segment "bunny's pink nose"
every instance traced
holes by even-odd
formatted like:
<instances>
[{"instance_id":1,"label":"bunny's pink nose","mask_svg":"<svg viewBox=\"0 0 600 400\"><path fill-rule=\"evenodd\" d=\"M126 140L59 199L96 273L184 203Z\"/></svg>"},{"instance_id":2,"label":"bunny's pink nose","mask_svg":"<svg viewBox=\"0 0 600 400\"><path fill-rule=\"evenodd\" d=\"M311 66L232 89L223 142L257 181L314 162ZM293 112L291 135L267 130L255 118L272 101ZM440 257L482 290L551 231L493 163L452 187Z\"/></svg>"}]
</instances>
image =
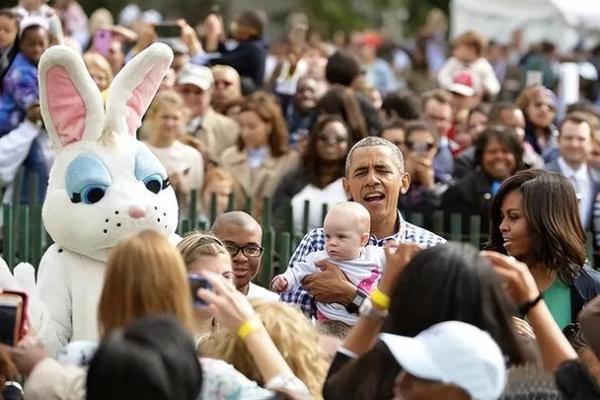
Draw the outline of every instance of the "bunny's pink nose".
<instances>
[{"instance_id":1,"label":"bunny's pink nose","mask_svg":"<svg viewBox=\"0 0 600 400\"><path fill-rule=\"evenodd\" d=\"M141 206L135 205L129 208L128 212L129 216L135 219L140 219L145 217L147 212L146 208Z\"/></svg>"}]
</instances>

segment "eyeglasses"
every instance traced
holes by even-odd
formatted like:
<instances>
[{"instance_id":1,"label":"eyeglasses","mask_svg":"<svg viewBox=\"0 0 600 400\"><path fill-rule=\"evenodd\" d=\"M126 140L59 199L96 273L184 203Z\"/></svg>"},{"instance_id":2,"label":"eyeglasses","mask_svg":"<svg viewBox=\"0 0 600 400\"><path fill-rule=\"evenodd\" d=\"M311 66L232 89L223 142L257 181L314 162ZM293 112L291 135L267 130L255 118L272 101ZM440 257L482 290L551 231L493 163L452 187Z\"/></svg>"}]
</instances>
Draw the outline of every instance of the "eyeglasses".
<instances>
[{"instance_id":1,"label":"eyeglasses","mask_svg":"<svg viewBox=\"0 0 600 400\"><path fill-rule=\"evenodd\" d=\"M253 257L257 257L261 256L264 250L262 246L255 244L248 244L244 246L238 246L237 244L230 242L225 242L225 247L230 254L232 258L236 256L241 249L243 255L249 258Z\"/></svg>"},{"instance_id":2,"label":"eyeglasses","mask_svg":"<svg viewBox=\"0 0 600 400\"><path fill-rule=\"evenodd\" d=\"M431 142L415 142L410 141L406 142L408 148L412 151L428 151L432 150L435 146L435 143Z\"/></svg>"},{"instance_id":3,"label":"eyeglasses","mask_svg":"<svg viewBox=\"0 0 600 400\"><path fill-rule=\"evenodd\" d=\"M340 144L348 141L348 137L347 136L342 134L332 135L327 135L326 133L322 133L317 135L317 140L324 142L329 143L333 142L334 143Z\"/></svg>"}]
</instances>

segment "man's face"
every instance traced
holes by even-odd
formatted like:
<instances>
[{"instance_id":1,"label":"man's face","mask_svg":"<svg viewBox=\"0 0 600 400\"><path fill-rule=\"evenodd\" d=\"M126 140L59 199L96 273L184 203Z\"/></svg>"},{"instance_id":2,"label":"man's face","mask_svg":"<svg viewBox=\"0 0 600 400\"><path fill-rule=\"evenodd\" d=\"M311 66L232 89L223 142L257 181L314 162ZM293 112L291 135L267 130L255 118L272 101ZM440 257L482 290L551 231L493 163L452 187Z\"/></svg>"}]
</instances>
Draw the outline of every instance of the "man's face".
<instances>
[{"instance_id":1,"label":"man's face","mask_svg":"<svg viewBox=\"0 0 600 400\"><path fill-rule=\"evenodd\" d=\"M261 246L262 231L257 222L254 226L241 227L233 224L223 224L219 229L218 236L229 249L234 249L235 245L239 248L244 247L256 248ZM231 252L235 286L239 290L246 289L250 282L258 273L261 260L261 256L255 257L248 257L249 249L245 250L246 254L240 249L237 254L233 254L237 249Z\"/></svg>"},{"instance_id":2,"label":"man's face","mask_svg":"<svg viewBox=\"0 0 600 400\"><path fill-rule=\"evenodd\" d=\"M391 148L383 146L371 146L357 149L353 152L351 162L343 183L347 194L350 198L366 207L370 214L372 222L377 222L389 218L395 218L397 211L398 197L407 191L410 185L410 176L399 169L393 160L395 156Z\"/></svg>"},{"instance_id":3,"label":"man's face","mask_svg":"<svg viewBox=\"0 0 600 400\"><path fill-rule=\"evenodd\" d=\"M205 90L193 84L180 84L175 87L179 93L183 98L186 105L190 110L192 118L203 116L209 107L210 106L212 91L211 89Z\"/></svg>"},{"instance_id":4,"label":"man's face","mask_svg":"<svg viewBox=\"0 0 600 400\"><path fill-rule=\"evenodd\" d=\"M586 162L590 155L592 150L591 131L590 126L585 123L577 123L573 121L566 121L562 126L558 140L559 150L561 155L568 163L579 164Z\"/></svg>"},{"instance_id":5,"label":"man's face","mask_svg":"<svg viewBox=\"0 0 600 400\"><path fill-rule=\"evenodd\" d=\"M234 98L241 96L241 90L239 78L231 71L227 70L218 70L213 72L214 82L214 87L213 100L221 104Z\"/></svg>"},{"instance_id":6,"label":"man's face","mask_svg":"<svg viewBox=\"0 0 600 400\"><path fill-rule=\"evenodd\" d=\"M297 109L302 112L307 112L315 107L316 103L316 84L314 80L310 79L301 79L298 83L297 89L296 93L294 97L294 103Z\"/></svg>"},{"instance_id":7,"label":"man's face","mask_svg":"<svg viewBox=\"0 0 600 400\"><path fill-rule=\"evenodd\" d=\"M515 131L520 140L523 141L525 134L525 119L523 113L520 109L516 108L511 110L510 109L506 109L501 112L500 117L501 123L505 126L515 129Z\"/></svg>"},{"instance_id":8,"label":"man's face","mask_svg":"<svg viewBox=\"0 0 600 400\"><path fill-rule=\"evenodd\" d=\"M439 135L445 137L448 133L452 125L453 116L452 111L450 104L441 103L434 99L430 99L425 105L424 112L426 119L430 121L434 125L437 130Z\"/></svg>"}]
</instances>

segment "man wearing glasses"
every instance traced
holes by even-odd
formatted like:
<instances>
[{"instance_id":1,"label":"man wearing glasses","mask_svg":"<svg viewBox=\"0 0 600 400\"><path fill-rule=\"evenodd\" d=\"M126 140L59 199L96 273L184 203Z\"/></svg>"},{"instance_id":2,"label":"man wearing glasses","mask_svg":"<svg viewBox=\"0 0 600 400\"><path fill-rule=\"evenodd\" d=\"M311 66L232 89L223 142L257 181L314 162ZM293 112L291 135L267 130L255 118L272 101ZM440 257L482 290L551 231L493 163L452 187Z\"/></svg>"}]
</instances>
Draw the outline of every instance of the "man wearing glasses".
<instances>
[{"instance_id":1,"label":"man wearing glasses","mask_svg":"<svg viewBox=\"0 0 600 400\"><path fill-rule=\"evenodd\" d=\"M249 299L256 298L260 298L275 301L279 301L279 296L275 293L268 290L251 282L254 277L258 274L260 266L262 253L265 249L261 246L262 234L262 229L259 223L252 217L245 212L237 211L231 211L223 214L217 217L213 225L212 229L215 234L224 244L231 256L234 276L234 283L238 291L246 295Z\"/></svg>"}]
</instances>

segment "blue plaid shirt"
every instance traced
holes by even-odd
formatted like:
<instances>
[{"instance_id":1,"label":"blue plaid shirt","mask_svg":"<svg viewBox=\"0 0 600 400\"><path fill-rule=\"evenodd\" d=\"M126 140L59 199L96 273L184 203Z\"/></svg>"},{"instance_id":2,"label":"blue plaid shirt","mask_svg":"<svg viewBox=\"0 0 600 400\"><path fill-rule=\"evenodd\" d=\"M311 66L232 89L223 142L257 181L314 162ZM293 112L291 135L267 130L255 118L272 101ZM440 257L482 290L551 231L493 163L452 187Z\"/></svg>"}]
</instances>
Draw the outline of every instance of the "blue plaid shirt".
<instances>
[{"instance_id":1,"label":"blue plaid shirt","mask_svg":"<svg viewBox=\"0 0 600 400\"><path fill-rule=\"evenodd\" d=\"M372 235L369 240L369 244L378 246L382 246L389 241L392 240L402 243L415 243L426 248L447 242L443 238L429 231L412 224L405 221L400 213L398 213L399 223L399 230L396 234L380 239ZM295 250L288 264L288 268L293 268L298 262L302 262L306 260L307 255L313 252L323 250L325 246L325 237L323 228L315 228L306 234ZM300 307L303 312L309 316L316 316L316 302L313 296L307 291L299 287L292 291L286 292L281 295L281 300L287 303L292 303Z\"/></svg>"}]
</instances>

